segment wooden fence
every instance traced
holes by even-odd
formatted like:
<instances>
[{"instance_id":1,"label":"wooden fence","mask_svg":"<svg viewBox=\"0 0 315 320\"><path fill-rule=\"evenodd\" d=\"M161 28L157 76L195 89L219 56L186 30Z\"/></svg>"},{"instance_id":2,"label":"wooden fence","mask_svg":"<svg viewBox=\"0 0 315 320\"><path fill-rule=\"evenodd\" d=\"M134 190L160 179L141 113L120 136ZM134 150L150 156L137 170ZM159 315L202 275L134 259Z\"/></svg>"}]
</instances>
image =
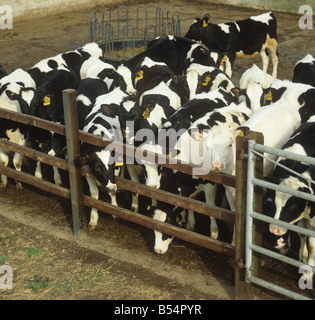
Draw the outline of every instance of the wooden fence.
<instances>
[{"instance_id":1,"label":"wooden fence","mask_svg":"<svg viewBox=\"0 0 315 320\"><path fill-rule=\"evenodd\" d=\"M45 191L70 200L72 205L73 233L77 238L80 234L80 219L84 220L84 206L92 207L96 209L151 229L156 230L183 240L235 258L235 299L249 299L253 297L253 286L245 282L244 264L245 258L245 235L247 159L247 143L249 139L253 139L262 144L262 135L253 132L244 137L237 137L236 163L236 177L220 173L202 172L199 176L205 179L236 188L236 207L235 212L193 199L184 197L118 177L116 179L117 186L124 190L136 193L184 208L189 209L204 215L235 224L235 246L197 233L162 222L132 211L84 195L82 185L82 176L94 178L90 171L85 168L76 168L74 160L80 153L80 142L83 141L94 145L118 147L126 154L135 154L136 148L116 142L106 141L99 137L78 130L76 103L76 90L63 90L63 97L65 120L65 126L57 124L35 117L5 110L0 108L0 117L51 131L66 136L68 157L67 161L59 158L53 157L31 148L18 145L0 138L0 148L13 152L17 152L34 160L69 171L70 189L64 188L22 172L0 165L0 173L17 180L37 187ZM172 163L166 156L162 165L188 174L192 174L194 166L187 164ZM261 212L262 198L262 191L256 187L255 198L255 207L257 212ZM137 158L145 160L148 154L156 160L162 156L148 152L141 155L137 154ZM262 177L262 164L257 160L257 176Z\"/></svg>"}]
</instances>

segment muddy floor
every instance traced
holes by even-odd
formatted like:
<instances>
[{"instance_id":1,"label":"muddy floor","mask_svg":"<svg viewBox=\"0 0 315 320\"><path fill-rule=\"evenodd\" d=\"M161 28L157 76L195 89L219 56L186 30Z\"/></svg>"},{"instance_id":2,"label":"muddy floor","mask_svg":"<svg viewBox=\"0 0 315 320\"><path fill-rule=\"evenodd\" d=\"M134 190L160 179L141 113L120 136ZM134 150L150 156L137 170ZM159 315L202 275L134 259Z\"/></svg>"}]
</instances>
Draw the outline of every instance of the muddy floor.
<instances>
[{"instance_id":1,"label":"muddy floor","mask_svg":"<svg viewBox=\"0 0 315 320\"><path fill-rule=\"evenodd\" d=\"M190 300L194 299L211 300L234 300L234 263L232 258L175 239L166 255L159 256L152 251L152 234L146 229L128 222L113 218L105 213L101 213L98 229L91 231L83 231L79 240L73 238L71 228L71 211L69 201L50 195L35 188L25 185L22 194L16 194L13 181L9 182L8 190L0 192L0 265L7 264L13 268L13 290L0 290L0 299L14 300L29 299L127 299L152 300L169 299ZM90 10L82 10L34 20L14 23L13 30L0 30L0 64L9 72L19 67L27 69L43 58L76 48L89 42L89 26ZM276 13L278 21L278 34L280 59L278 73L279 79L291 79L294 64L308 53L315 54L314 30L300 30L298 26L299 15ZM184 34L195 17L210 12L212 21L217 23L245 18L263 11L226 6L177 1L162 1L157 4L153 2L145 3L149 10L149 19L153 19L157 6L161 7L164 11L171 10L174 16L180 15L182 31ZM267 259L263 269L264 275L270 280L297 290L299 277L298 270ZM237 86L241 74L254 63L261 67L260 57L250 60L236 60L232 79ZM130 22L135 21L136 4L128 4ZM262 299L284 299L265 290L262 295ZM227 226L222 226L223 236L229 238L231 234ZM208 223L199 216L198 221L200 226ZM300 292L314 297L314 291ZM113 11L113 22L116 14L115 7L111 7ZM99 15L103 8L94 8Z\"/></svg>"}]
</instances>

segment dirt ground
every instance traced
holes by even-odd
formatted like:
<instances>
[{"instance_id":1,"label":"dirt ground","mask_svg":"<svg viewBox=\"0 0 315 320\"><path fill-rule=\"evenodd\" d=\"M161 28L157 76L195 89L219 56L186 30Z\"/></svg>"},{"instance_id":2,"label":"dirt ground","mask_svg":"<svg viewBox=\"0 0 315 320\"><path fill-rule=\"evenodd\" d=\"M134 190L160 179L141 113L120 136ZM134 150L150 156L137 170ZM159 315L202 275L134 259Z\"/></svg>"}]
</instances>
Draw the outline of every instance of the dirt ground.
<instances>
[{"instance_id":1,"label":"dirt ground","mask_svg":"<svg viewBox=\"0 0 315 320\"><path fill-rule=\"evenodd\" d=\"M42 299L143 300L234 300L234 263L232 258L175 239L165 255L159 256L152 251L152 234L146 229L119 219L114 219L104 213L100 216L99 227L94 231L84 231L79 239L73 239L71 227L71 211L69 202L26 185L22 194L16 194L12 180L6 191L0 193L0 266L4 264L10 265L13 270L13 290L0 290L0 300ZM90 10L79 11L34 20L14 23L13 30L0 30L1 65L9 72L19 67L28 69L41 59L66 51L75 49L89 41L89 24ZM308 53L315 54L314 30L300 30L298 26L299 15L276 13L278 21L278 35L280 60L278 74L279 79L291 79L294 64ZM213 22L217 23L245 18L264 11L225 6L176 1L146 2L151 15L155 14L155 10L158 6L180 16L182 32L184 34L195 17L209 12ZM299 276L297 269L289 267L283 264L267 260L263 269L267 277L279 284L285 284L296 290ZM254 63L261 67L260 57L253 60L237 60L234 67L232 80L237 84L241 74ZM128 4L130 23L134 21L137 4ZM263 292L262 299L283 299L276 295ZM314 291L302 292L314 297ZM103 8L95 8L99 14ZM200 224L206 223L201 219Z\"/></svg>"}]
</instances>

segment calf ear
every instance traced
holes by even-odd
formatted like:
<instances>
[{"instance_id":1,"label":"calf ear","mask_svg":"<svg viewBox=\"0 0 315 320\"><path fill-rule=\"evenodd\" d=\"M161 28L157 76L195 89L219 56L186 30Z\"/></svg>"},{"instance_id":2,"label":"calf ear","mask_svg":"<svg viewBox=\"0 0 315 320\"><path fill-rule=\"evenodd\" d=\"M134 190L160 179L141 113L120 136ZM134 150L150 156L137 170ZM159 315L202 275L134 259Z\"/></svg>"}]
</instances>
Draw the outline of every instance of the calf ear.
<instances>
[{"instance_id":1,"label":"calf ear","mask_svg":"<svg viewBox=\"0 0 315 320\"><path fill-rule=\"evenodd\" d=\"M210 20L210 15L209 14L205 14L205 15L202 20L203 27L206 27L208 24L209 18Z\"/></svg>"},{"instance_id":2,"label":"calf ear","mask_svg":"<svg viewBox=\"0 0 315 320\"><path fill-rule=\"evenodd\" d=\"M237 97L238 97L244 94L245 92L241 89L237 87L235 87L231 89L230 92L231 92Z\"/></svg>"},{"instance_id":3,"label":"calf ear","mask_svg":"<svg viewBox=\"0 0 315 320\"><path fill-rule=\"evenodd\" d=\"M88 164L89 162L89 157L87 156L77 156L79 157L75 158L74 162L76 167L78 167L79 168L84 166Z\"/></svg>"},{"instance_id":4,"label":"calf ear","mask_svg":"<svg viewBox=\"0 0 315 320\"><path fill-rule=\"evenodd\" d=\"M145 120L146 119L149 118L151 113L154 108L155 108L156 104L155 102L150 102L144 107L146 107L143 112L143 116Z\"/></svg>"},{"instance_id":5,"label":"calf ear","mask_svg":"<svg viewBox=\"0 0 315 320\"><path fill-rule=\"evenodd\" d=\"M51 105L51 99L54 98L54 94L47 94L41 98L43 105L44 106L46 107Z\"/></svg>"},{"instance_id":6,"label":"calf ear","mask_svg":"<svg viewBox=\"0 0 315 320\"><path fill-rule=\"evenodd\" d=\"M5 92L10 100L17 100L18 98L18 94L15 93L9 90L6 90Z\"/></svg>"},{"instance_id":7,"label":"calf ear","mask_svg":"<svg viewBox=\"0 0 315 320\"><path fill-rule=\"evenodd\" d=\"M118 107L117 105L112 105L102 104L101 106L101 110L103 114L107 116L112 117L116 116Z\"/></svg>"}]
</instances>

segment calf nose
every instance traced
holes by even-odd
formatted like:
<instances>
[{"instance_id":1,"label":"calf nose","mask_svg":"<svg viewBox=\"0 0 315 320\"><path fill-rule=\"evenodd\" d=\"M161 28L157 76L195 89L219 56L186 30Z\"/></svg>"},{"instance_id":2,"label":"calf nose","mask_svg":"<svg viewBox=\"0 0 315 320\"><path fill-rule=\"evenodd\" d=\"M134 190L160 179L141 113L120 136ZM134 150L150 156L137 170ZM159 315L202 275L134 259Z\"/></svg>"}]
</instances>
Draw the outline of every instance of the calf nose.
<instances>
[{"instance_id":1,"label":"calf nose","mask_svg":"<svg viewBox=\"0 0 315 320\"><path fill-rule=\"evenodd\" d=\"M117 185L115 184L111 184L109 183L106 187L109 192L112 193L117 192Z\"/></svg>"},{"instance_id":2,"label":"calf nose","mask_svg":"<svg viewBox=\"0 0 315 320\"><path fill-rule=\"evenodd\" d=\"M52 148L48 153L48 155L53 156L55 156L56 155L54 150Z\"/></svg>"},{"instance_id":3,"label":"calf nose","mask_svg":"<svg viewBox=\"0 0 315 320\"><path fill-rule=\"evenodd\" d=\"M274 234L277 235L281 236L282 235L286 233L286 230L283 228L273 225L269 225L269 231Z\"/></svg>"},{"instance_id":4,"label":"calf nose","mask_svg":"<svg viewBox=\"0 0 315 320\"><path fill-rule=\"evenodd\" d=\"M224 167L224 164L223 163L215 162L216 163L212 163L211 166L211 170L214 171L222 171Z\"/></svg>"},{"instance_id":5,"label":"calf nose","mask_svg":"<svg viewBox=\"0 0 315 320\"><path fill-rule=\"evenodd\" d=\"M163 254L166 252L161 249L154 249L154 252L158 254Z\"/></svg>"},{"instance_id":6,"label":"calf nose","mask_svg":"<svg viewBox=\"0 0 315 320\"><path fill-rule=\"evenodd\" d=\"M157 188L157 185L147 185L152 188Z\"/></svg>"},{"instance_id":7,"label":"calf nose","mask_svg":"<svg viewBox=\"0 0 315 320\"><path fill-rule=\"evenodd\" d=\"M137 92L135 89L132 89L128 91L128 95L133 96L135 96Z\"/></svg>"}]
</instances>

